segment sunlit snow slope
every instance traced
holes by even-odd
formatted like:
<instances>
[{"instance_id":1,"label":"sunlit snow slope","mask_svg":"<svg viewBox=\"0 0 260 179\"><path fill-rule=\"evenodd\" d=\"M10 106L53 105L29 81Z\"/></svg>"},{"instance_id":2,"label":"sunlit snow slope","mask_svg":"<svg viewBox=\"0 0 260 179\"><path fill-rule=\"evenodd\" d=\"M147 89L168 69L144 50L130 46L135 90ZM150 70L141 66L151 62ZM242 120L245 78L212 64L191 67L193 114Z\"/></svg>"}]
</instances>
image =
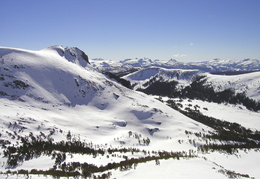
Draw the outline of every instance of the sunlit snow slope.
<instances>
[{"instance_id":1,"label":"sunlit snow slope","mask_svg":"<svg viewBox=\"0 0 260 179\"><path fill-rule=\"evenodd\" d=\"M95 156L66 152L62 153L67 157L63 164L70 162L87 162L96 165L106 165L111 162L127 161L128 157L140 158L152 155L146 151L163 151L185 151L191 154L195 151L199 154L194 158L179 160L175 159L155 161L151 161L147 163L140 163L136 170L121 170L111 169L112 177L119 178L170 178L174 177L179 178L228 178L232 174L239 176L249 173L250 176L259 176L256 163L247 166L235 165L231 162L226 163L230 157L234 158L236 156L222 155L216 152L211 154L205 158L203 153L196 151L198 146L211 143L221 144L225 141L203 139L209 134L213 135L216 131L211 128L193 120L176 111L153 97L124 87L120 84L97 71L89 63L88 56L77 48L54 46L39 51L34 51L4 47L0 47L0 140L2 147L0 151L0 172L4 172L0 177L16 178L16 175L7 175L7 170L25 169L30 171L33 169L48 170L56 165L53 156L55 151L49 154L41 154L21 161L13 168L7 165L7 156L3 157L7 146L10 150L9 161L19 151L15 151L21 144L21 136L30 136L30 139L46 137L52 143L59 141L68 141L68 132L72 134L74 142L83 141L95 149L106 149L106 154ZM174 70L154 68L128 75L127 78L143 85L145 80L160 79L167 81L171 79L182 81L181 85L189 85L199 70ZM107 152L109 147L113 148L134 147L147 150L143 153L125 152L123 157L117 154L120 152L111 153ZM259 159L257 151L242 152L238 153L244 156L240 160L240 164L247 163ZM35 178L45 178L45 176L37 175L31 175ZM200 172L194 175L194 167ZM214 157L218 157L218 163L215 162ZM83 169L79 170L83 175ZM239 163L236 158L235 163ZM237 173L242 170L242 174Z\"/></svg>"},{"instance_id":2,"label":"sunlit snow slope","mask_svg":"<svg viewBox=\"0 0 260 179\"><path fill-rule=\"evenodd\" d=\"M197 132L201 132L203 128L207 130L209 128L194 121L175 111L149 96L125 88L88 66L88 62L83 52L76 48L65 48L61 46L55 46L39 51L32 51L0 47L0 60L1 64L0 73L0 90L1 110L5 112L0 113L2 130L12 123L16 122L22 119L26 120L31 119L28 123L20 122L20 128L25 127L22 131L26 133L44 130L54 127L80 135L88 140L93 140L97 143L109 142L119 144L125 143L131 145L138 144L138 140L127 137L129 131L133 131L145 137L152 137L152 143L158 139L162 139L173 138L177 136L185 137L185 130Z\"/></svg>"},{"instance_id":3,"label":"sunlit snow slope","mask_svg":"<svg viewBox=\"0 0 260 179\"><path fill-rule=\"evenodd\" d=\"M215 91L222 91L226 89L233 89L235 92L240 93L244 93L249 97L258 101L260 101L260 72L254 72L250 73L237 75L217 75L207 74L206 81L205 85L209 85L214 87Z\"/></svg>"},{"instance_id":4,"label":"sunlit snow slope","mask_svg":"<svg viewBox=\"0 0 260 179\"><path fill-rule=\"evenodd\" d=\"M174 83L172 88L177 91L182 89L188 86L193 82L199 78L202 85L208 87L212 87L215 92L223 91L229 89L233 90L236 93L245 93L246 96L255 100L258 101L260 100L260 72L254 72L242 74L234 75L212 74L204 72L197 70L171 69L159 68L145 68L129 74L124 76L123 78L131 82L133 89L145 89L158 82L168 84Z\"/></svg>"}]
</instances>

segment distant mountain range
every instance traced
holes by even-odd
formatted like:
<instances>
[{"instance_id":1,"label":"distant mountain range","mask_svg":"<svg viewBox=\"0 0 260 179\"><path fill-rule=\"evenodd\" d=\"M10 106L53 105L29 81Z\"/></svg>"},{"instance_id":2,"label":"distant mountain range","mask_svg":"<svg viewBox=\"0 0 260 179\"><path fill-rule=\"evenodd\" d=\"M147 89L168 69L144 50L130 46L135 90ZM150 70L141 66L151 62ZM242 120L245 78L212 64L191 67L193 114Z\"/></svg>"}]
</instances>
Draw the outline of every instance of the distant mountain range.
<instances>
[{"instance_id":1,"label":"distant mountain range","mask_svg":"<svg viewBox=\"0 0 260 179\"><path fill-rule=\"evenodd\" d=\"M208 88L212 88L216 92L224 91L228 89L232 90L236 93L243 93L247 96L258 101L260 100L260 73L259 71L234 75L212 74L198 70L169 69L154 67L150 68L145 68L128 74L122 77L124 79L130 81L131 85L133 89L138 90L144 91L149 88L150 90L155 89L165 89L166 91L166 87L161 87L162 83L169 85L168 93L163 95L171 94L174 92L179 92L185 88L195 83L196 82L200 82L200 85Z\"/></svg>"},{"instance_id":2,"label":"distant mountain range","mask_svg":"<svg viewBox=\"0 0 260 179\"><path fill-rule=\"evenodd\" d=\"M166 62L162 61L146 59L125 60L118 62L99 59L91 59L82 51L75 47L52 46L39 51L4 47L0 48L0 178L46 178L72 177L93 178L173 178L234 178L260 177L258 168L260 141L260 125L259 121L260 95L260 83L259 60L251 60L229 61L215 60L207 62L182 63L172 60Z\"/></svg>"},{"instance_id":3,"label":"distant mountain range","mask_svg":"<svg viewBox=\"0 0 260 179\"><path fill-rule=\"evenodd\" d=\"M127 59L119 62L111 61L107 61L100 59L92 59L90 62L92 67L104 73L112 73L129 82L132 89L142 91L151 94L162 95L172 97L180 97L179 93L183 93L183 90L196 82L200 79L199 85L209 88L215 92L219 92L227 90L232 90L235 94L239 93L258 101L260 100L260 60L252 60L248 59L242 60L221 60L217 59L209 61L184 63L173 60L165 61L153 60L145 58L146 59Z\"/></svg>"},{"instance_id":4,"label":"distant mountain range","mask_svg":"<svg viewBox=\"0 0 260 179\"><path fill-rule=\"evenodd\" d=\"M199 70L205 72L213 72L234 71L259 71L260 69L260 60L255 59L233 60L225 60L215 59L210 61L196 62L189 62L185 63L183 62L179 62L173 59L167 61L153 60L146 58L143 59L127 59L119 62L100 59L92 59L91 61L91 65L101 71L108 71L116 73L119 71L129 71L129 70L138 68L159 67L169 69L194 69Z\"/></svg>"}]
</instances>

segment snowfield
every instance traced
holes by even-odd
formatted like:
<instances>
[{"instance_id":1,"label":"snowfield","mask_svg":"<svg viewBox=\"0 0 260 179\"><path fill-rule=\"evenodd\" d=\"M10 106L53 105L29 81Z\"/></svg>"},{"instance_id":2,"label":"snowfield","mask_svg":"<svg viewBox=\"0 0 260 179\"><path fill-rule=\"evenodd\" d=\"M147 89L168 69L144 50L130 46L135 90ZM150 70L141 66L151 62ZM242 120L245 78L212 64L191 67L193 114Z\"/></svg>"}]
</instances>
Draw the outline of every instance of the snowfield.
<instances>
[{"instance_id":1,"label":"snowfield","mask_svg":"<svg viewBox=\"0 0 260 179\"><path fill-rule=\"evenodd\" d=\"M131 82L131 84L135 87L132 89L141 89L146 87L148 82L152 83L152 81L161 81L165 82L178 81L177 88L182 88L191 84L191 82L195 79L196 75L200 73L198 70L189 70L175 69L155 68L145 68L147 69L140 70L136 72L131 73L125 76L123 76L123 78Z\"/></svg>"},{"instance_id":2,"label":"snowfield","mask_svg":"<svg viewBox=\"0 0 260 179\"><path fill-rule=\"evenodd\" d=\"M66 158L61 162L66 163L77 162L93 164L100 167L112 162L128 161L127 159L153 156L151 151L156 151L154 155L158 155L163 151L192 153L195 157L186 158L155 160L139 163L133 168L126 170L113 169L109 170L112 178L230 178L230 173L234 173L236 177L245 178L250 177L259 178L260 174L256 167L259 160L259 151L251 149L246 152L240 150L236 156L218 152L204 154L197 151L197 146L204 145L208 143L196 134L208 135L216 132L214 129L196 121L173 109L151 96L124 87L96 70L89 62L86 54L77 48L54 46L38 51L0 47L0 139L1 143L0 156L0 170L5 178L26 178L26 175L9 174L7 171L29 170L50 170L55 164L55 158L50 155L42 154L37 157L21 162L15 167L8 166L8 161L4 151L9 147L17 147L23 144L19 138L27 136L46 136L54 142L73 140L85 142L94 149L105 149L105 155L98 154L95 156L76 153L64 152ZM260 114L237 106L213 104L200 101L193 101L192 105L198 104L202 108L208 108L208 110L202 110L204 114L228 121L235 122L253 130L260 130ZM250 82L248 94L255 99L259 99L259 88L259 81L255 80L259 75L259 71L248 75L246 82L244 78L231 80L230 77L227 81L233 81L230 85ZM109 153L108 148L137 148L141 152ZM197 70L177 71L179 80L191 79L190 72L198 74ZM161 71L167 79L174 70L165 69ZM133 76L124 78L135 80L140 79L140 71ZM30 178L52 178L51 176L35 175L30 174ZM152 76L152 72L147 76L143 76L144 80ZM68 139L68 133L71 133L72 139ZM245 86L234 86L242 89ZM216 140L211 143L222 143ZM224 85L223 80L217 82ZM160 69L154 69L156 74ZM189 101L184 101L185 106ZM210 80L215 77L209 76ZM246 166L241 167L245 162ZM12 154L16 155L17 151Z\"/></svg>"},{"instance_id":3,"label":"snowfield","mask_svg":"<svg viewBox=\"0 0 260 179\"><path fill-rule=\"evenodd\" d=\"M159 82L168 83L172 82L176 82L176 90L182 89L188 86L193 82L199 77L206 82L202 85L214 88L214 91L217 92L223 91L227 89L232 89L236 93L244 93L248 97L257 101L260 101L260 72L253 72L244 74L236 75L221 75L211 74L207 72L203 72L198 70L174 69L170 69L160 68L148 68L142 69L124 76L122 77L130 82L134 90L141 89L145 89L154 83Z\"/></svg>"},{"instance_id":4,"label":"snowfield","mask_svg":"<svg viewBox=\"0 0 260 179\"><path fill-rule=\"evenodd\" d=\"M217 92L218 91L222 91L225 89L229 89L229 88L233 89L237 92L241 93L245 92L247 96L258 101L260 101L260 72L252 72L252 73L229 76L221 75L216 75L208 74L207 79L207 85L213 85Z\"/></svg>"},{"instance_id":5,"label":"snowfield","mask_svg":"<svg viewBox=\"0 0 260 179\"><path fill-rule=\"evenodd\" d=\"M260 122L259 117L260 119L260 113L258 112L254 112L247 109L244 106L240 105L233 105L221 103L221 104L210 102L198 100L193 100L183 99L182 104L183 104L182 109L184 109L187 107L189 107L193 109L197 108L203 115L214 117L221 120L226 121L238 123L243 126L252 130L260 130ZM169 98L164 98L165 102ZM175 100L177 101L180 99L176 98Z\"/></svg>"}]
</instances>

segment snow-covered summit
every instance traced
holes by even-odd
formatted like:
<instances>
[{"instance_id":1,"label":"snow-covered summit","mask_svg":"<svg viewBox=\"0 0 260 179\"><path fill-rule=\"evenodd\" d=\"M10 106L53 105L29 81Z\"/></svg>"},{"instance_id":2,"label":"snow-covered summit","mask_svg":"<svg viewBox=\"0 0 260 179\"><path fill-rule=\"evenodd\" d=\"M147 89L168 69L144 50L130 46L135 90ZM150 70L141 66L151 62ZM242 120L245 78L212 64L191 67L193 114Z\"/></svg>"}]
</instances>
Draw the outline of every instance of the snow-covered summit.
<instances>
[{"instance_id":1,"label":"snow-covered summit","mask_svg":"<svg viewBox=\"0 0 260 179\"><path fill-rule=\"evenodd\" d=\"M51 52L56 53L63 57L69 61L75 63L84 67L85 67L89 64L89 60L87 55L81 50L76 47L64 47L60 45L55 45L42 50L40 51L47 51Z\"/></svg>"},{"instance_id":2,"label":"snow-covered summit","mask_svg":"<svg viewBox=\"0 0 260 179\"><path fill-rule=\"evenodd\" d=\"M148 67L152 65L150 64L153 64L157 61L152 60L148 58L143 58L139 59L126 59L122 61L119 62L126 65L131 65L133 67Z\"/></svg>"},{"instance_id":3,"label":"snow-covered summit","mask_svg":"<svg viewBox=\"0 0 260 179\"><path fill-rule=\"evenodd\" d=\"M109 140L113 141L114 136L120 136L129 131L135 131L145 136L153 135L156 139L156 135L166 138L166 135L170 134L184 133L182 129L202 131L202 125L183 115L156 100L152 97L146 95L126 88L117 83L109 79L104 75L88 66L84 68L78 63L71 62L74 52L81 53L77 48L64 48L61 46L55 46L39 51L30 51L18 49L15 50L2 47L0 49L0 99L3 105L8 104L4 108L8 111L8 107L10 103L16 106L31 106L23 111L17 110L29 116L28 110L33 106L38 106L47 110L38 115L43 116L47 113L56 113L58 107L64 110L63 115L56 114L54 118L50 117L48 121L54 121L58 115L62 122L54 122L56 126L64 127L68 130L72 124L69 118L75 118L86 126L76 126L70 130L76 132L82 129L82 134L86 133L88 134L94 131L90 136L102 137L106 133ZM167 126L174 123L181 124L178 128L168 128ZM16 120L16 116L12 116L12 120ZM80 120L78 114L73 113L80 113ZM164 129L160 132L161 127ZM35 119L35 116L30 117Z\"/></svg>"},{"instance_id":4,"label":"snow-covered summit","mask_svg":"<svg viewBox=\"0 0 260 179\"><path fill-rule=\"evenodd\" d=\"M74 89L75 85L82 88L80 84L83 75L88 76L89 80L93 74L88 71L92 69L86 70L88 62L85 53L77 48L64 48L61 46L54 46L38 51L33 51L18 49L13 49L2 47L0 48L1 72L1 93L7 98L25 100L29 98L36 99L40 99L45 102L57 104L60 103L65 104L70 104L83 103L82 99L78 97L79 89ZM79 75L76 71L77 71L81 74ZM97 85L99 83L95 81Z\"/></svg>"},{"instance_id":5,"label":"snow-covered summit","mask_svg":"<svg viewBox=\"0 0 260 179\"><path fill-rule=\"evenodd\" d=\"M216 157L224 160L215 162L215 153L212 154L212 158L201 153L196 148L209 144L221 144L226 142L204 137L217 133L215 129L192 119L175 110L151 96L126 88L94 69L93 64L89 65L86 57L80 49L58 46L54 46L38 51L0 47L0 143L0 172L5 172L0 177L21 177L16 173L10 176L7 172L19 170L19 172L42 170L48 170L53 171L56 166L58 172L62 170L58 167L74 162L102 166L111 166L122 161L126 162L135 158L142 160L143 156L152 157L154 151L158 151L158 157L163 156L163 151L184 151L193 158L181 160L156 160L156 165L152 162L138 164L137 170L129 170L131 171L108 169L115 178L145 178L159 178L167 166L167 170L163 177L166 178L175 174L176 178L190 178L195 175L192 171L185 175L189 171L187 167L198 167L203 171L204 178L226 178L225 174L230 172L240 176L239 172L249 174L253 176L259 176L256 163L259 159L258 151L252 151L244 157L241 163L241 167L234 167L233 163L225 164L232 156ZM41 139L54 145L74 142L80 145L97 149L104 149L105 154L87 155L73 151L62 152L57 148L49 153L40 153L36 152L28 158L18 157L18 163L14 163L19 155L23 144L27 139L33 142ZM177 70L166 68L156 67L141 69L126 78L141 82L147 79L161 79L166 82L173 79L185 82L190 81L199 70ZM239 114L246 112L243 116L254 115L253 123L247 125L254 130L259 128L257 118L260 114L241 109ZM122 153L118 151L110 153L111 149L121 149L126 148L137 148L140 152L128 152ZM119 65L115 69L123 68L128 69L130 64L123 66L119 63L114 64ZM156 175L152 171L151 176L142 175L152 168ZM109 61L103 63L100 59L95 61L101 64L111 66ZM30 154L35 151L28 147L26 142L25 146ZM244 171L244 161L250 163ZM143 64L149 63L149 60L139 61ZM196 152L198 156L194 159L192 155ZM235 113L238 109L230 107ZM41 150L43 145L36 145ZM76 170L83 174L83 169ZM168 101L167 97L160 99ZM240 119L242 123L249 122ZM168 168L175 168L176 170L168 170ZM64 159L58 160L60 155ZM45 176L39 175L39 179ZM198 174L196 178L202 178ZM67 149L71 147L60 147ZM228 144L233 142L228 140ZM33 174L33 178L38 176ZM232 172L234 169L237 173Z\"/></svg>"}]
</instances>

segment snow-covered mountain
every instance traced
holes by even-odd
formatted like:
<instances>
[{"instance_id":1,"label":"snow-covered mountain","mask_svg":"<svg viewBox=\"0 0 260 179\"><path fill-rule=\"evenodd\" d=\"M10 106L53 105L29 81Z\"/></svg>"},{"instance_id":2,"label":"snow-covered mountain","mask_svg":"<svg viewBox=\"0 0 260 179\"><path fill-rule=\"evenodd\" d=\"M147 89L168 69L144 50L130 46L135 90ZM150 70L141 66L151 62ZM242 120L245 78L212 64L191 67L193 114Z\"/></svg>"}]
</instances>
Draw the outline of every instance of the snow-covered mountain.
<instances>
[{"instance_id":1,"label":"snow-covered mountain","mask_svg":"<svg viewBox=\"0 0 260 179\"><path fill-rule=\"evenodd\" d=\"M105 72L109 71L115 73L121 72L124 71L128 71L132 69L137 69L151 67L158 67L170 69L194 69L206 72L210 72L231 71L259 71L260 69L260 60L255 59L233 60L224 60L216 59L208 61L198 62L189 62L185 63L183 62L179 62L173 59L168 60L170 61L158 60L152 60L148 58L144 58L142 59L128 59L117 62L109 60L97 59L93 59L90 61L92 66L93 66L101 71L105 71Z\"/></svg>"},{"instance_id":2,"label":"snow-covered mountain","mask_svg":"<svg viewBox=\"0 0 260 179\"><path fill-rule=\"evenodd\" d=\"M127 178L158 178L161 170L168 166L177 167L178 172L168 171L163 174L164 178L171 176L189 178L194 176L193 171L187 168L195 165L199 171L204 171L203 176L214 178L226 178L231 176L230 172L236 177L258 176L257 164L249 165L246 170L241 166L232 167L232 163L225 165L224 161L233 156L226 155L220 156L217 151L207 156L202 152L207 145L212 144L220 145L225 144L247 144L249 139L240 139L236 141L217 138L219 129L201 123L175 110L151 96L124 87L114 80L109 78L94 68L93 64L89 64L88 56L77 48L53 46L39 51L0 47L0 132L1 156L0 163L2 175L15 178L14 172L37 174L44 174L40 172L53 172L55 176L71 171L65 165L78 166L74 174L78 176L90 176L90 174L97 173L97 168L93 173L91 169L97 165L101 176L106 171L112 172L112 177ZM142 83L151 78L167 81L171 79L182 81L183 85L191 83L196 75L201 73L197 70L175 70L159 68L148 68L124 77L126 79ZM253 159L259 159L257 151L248 151L248 155L241 150L238 154L244 156L241 163L248 163ZM140 168L135 173L132 166L123 164L130 161L135 163L134 168L140 163ZM255 136L254 132L248 131L254 141L252 145L257 145L259 141ZM149 169L154 168L150 175L143 176L145 165ZM78 148L92 151L91 155L83 155ZM217 164L214 160L214 155L223 158ZM249 114L260 115L246 109L242 109ZM45 177L41 175L30 175L34 178ZM72 150L73 145L78 146L77 150ZM259 130L257 124L253 131ZM40 148L36 148L38 144L42 144ZM115 169L121 165L120 171ZM52 145L52 149L45 149ZM99 63L105 65L100 59ZM151 161L155 161L156 165L151 163ZM209 74L208 78L213 79ZM146 59L142 64L146 64ZM149 163L144 163L144 159Z\"/></svg>"},{"instance_id":3,"label":"snow-covered mountain","mask_svg":"<svg viewBox=\"0 0 260 179\"><path fill-rule=\"evenodd\" d=\"M135 90L141 90L149 88L155 88L154 84L162 85L162 83L171 84L172 86L171 90L175 90L179 91L190 85L199 78L199 80L203 86L208 87L212 87L216 93L224 90L231 89L236 93L243 93L247 96L257 101L260 101L260 72L254 72L236 75L231 75L211 74L206 72L202 72L198 70L169 69L161 68L145 68L129 74L122 77L129 81ZM160 86L157 88L163 88Z\"/></svg>"},{"instance_id":4,"label":"snow-covered mountain","mask_svg":"<svg viewBox=\"0 0 260 179\"><path fill-rule=\"evenodd\" d=\"M231 89L235 91L237 93L245 93L245 95L257 101L260 101L260 72L258 71L259 72L254 72L250 73L235 75L221 75L207 74L205 78L205 85L208 86L212 86L215 90L216 91L223 91L227 89Z\"/></svg>"},{"instance_id":5,"label":"snow-covered mountain","mask_svg":"<svg viewBox=\"0 0 260 179\"><path fill-rule=\"evenodd\" d=\"M187 86L188 85L195 79L197 75L201 73L199 70L192 70L172 69L168 69L155 67L153 68L146 68L129 74L122 77L123 78L129 81L135 90L138 89L144 89L157 82L167 82L165 83L177 82L176 86L179 87Z\"/></svg>"}]
</instances>

